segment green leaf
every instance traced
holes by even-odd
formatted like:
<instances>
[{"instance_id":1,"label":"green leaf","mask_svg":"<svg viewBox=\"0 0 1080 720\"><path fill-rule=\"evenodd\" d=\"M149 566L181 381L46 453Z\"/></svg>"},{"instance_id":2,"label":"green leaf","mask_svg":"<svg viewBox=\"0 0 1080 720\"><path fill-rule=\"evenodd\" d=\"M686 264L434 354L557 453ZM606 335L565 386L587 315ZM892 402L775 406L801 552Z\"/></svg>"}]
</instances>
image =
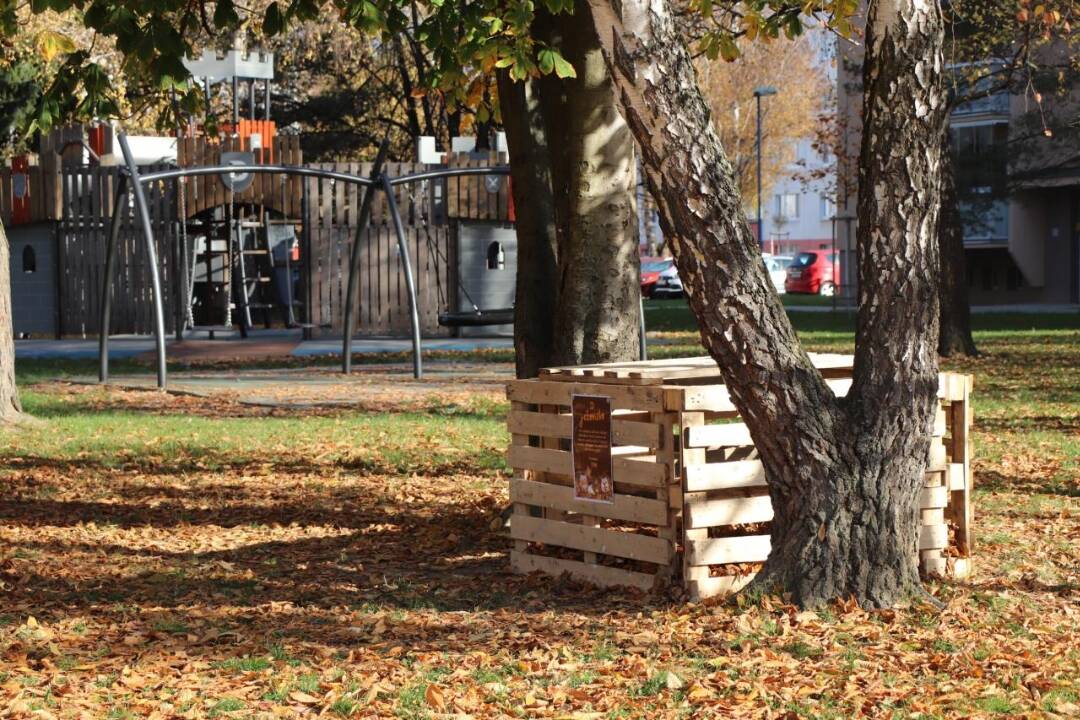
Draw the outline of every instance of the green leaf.
<instances>
[{"instance_id":1,"label":"green leaf","mask_svg":"<svg viewBox=\"0 0 1080 720\"><path fill-rule=\"evenodd\" d=\"M263 21L263 32L269 36L274 36L283 32L286 24L285 18L277 1L275 1L268 6L265 13Z\"/></svg>"},{"instance_id":2,"label":"green leaf","mask_svg":"<svg viewBox=\"0 0 1080 720\"><path fill-rule=\"evenodd\" d=\"M554 64L555 74L560 78L576 78L577 76L574 67L557 52L553 51Z\"/></svg>"}]
</instances>

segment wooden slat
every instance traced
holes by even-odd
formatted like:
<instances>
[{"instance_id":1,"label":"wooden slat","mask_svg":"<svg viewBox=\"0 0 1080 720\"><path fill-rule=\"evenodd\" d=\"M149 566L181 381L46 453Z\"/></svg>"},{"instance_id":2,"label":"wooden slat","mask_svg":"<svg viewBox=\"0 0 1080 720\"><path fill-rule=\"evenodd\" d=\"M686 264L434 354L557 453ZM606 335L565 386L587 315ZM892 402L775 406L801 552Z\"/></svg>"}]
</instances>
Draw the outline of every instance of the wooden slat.
<instances>
[{"instance_id":1,"label":"wooden slat","mask_svg":"<svg viewBox=\"0 0 1080 720\"><path fill-rule=\"evenodd\" d=\"M964 463L949 463L947 471L948 485L949 489L953 491L960 491L965 490L967 486L966 479L966 473Z\"/></svg>"},{"instance_id":2,"label":"wooden slat","mask_svg":"<svg viewBox=\"0 0 1080 720\"><path fill-rule=\"evenodd\" d=\"M660 526L667 522L667 503L652 499L616 494L613 502L609 503L575 500L573 487L559 486L521 479L512 478L510 482L510 493L512 502L538 506L625 521L645 523Z\"/></svg>"},{"instance_id":3,"label":"wooden slat","mask_svg":"<svg viewBox=\"0 0 1080 720\"><path fill-rule=\"evenodd\" d=\"M664 392L658 388L646 387L625 387L583 383L549 382L538 380L515 380L509 382L507 386L508 399L537 404L546 404L569 405L572 395L577 394L599 395L610 397L613 409L624 409L658 411L664 409Z\"/></svg>"},{"instance_id":4,"label":"wooden slat","mask_svg":"<svg viewBox=\"0 0 1080 720\"><path fill-rule=\"evenodd\" d=\"M517 540L536 542L664 565L670 562L671 549L669 542L661 538L633 533L527 516L515 516L511 522L511 537Z\"/></svg>"},{"instance_id":5,"label":"wooden slat","mask_svg":"<svg viewBox=\"0 0 1080 720\"><path fill-rule=\"evenodd\" d=\"M554 449L536 448L523 445L513 445L508 449L507 464L514 469L528 469L572 478L573 470L573 461L571 452ZM615 483L654 488L666 483L668 469L663 465L650 461L612 456L612 469Z\"/></svg>"},{"instance_id":6,"label":"wooden slat","mask_svg":"<svg viewBox=\"0 0 1080 720\"><path fill-rule=\"evenodd\" d=\"M921 527L919 538L919 549L921 550L947 547L948 541L948 527L943 524L938 525L925 525Z\"/></svg>"},{"instance_id":7,"label":"wooden slat","mask_svg":"<svg viewBox=\"0 0 1080 720\"><path fill-rule=\"evenodd\" d=\"M947 506L949 497L948 487L944 486L928 487L923 489L921 493L919 507L923 509L932 508L943 508Z\"/></svg>"},{"instance_id":8,"label":"wooden slat","mask_svg":"<svg viewBox=\"0 0 1080 720\"><path fill-rule=\"evenodd\" d=\"M754 444L746 425L742 423L727 423L723 424L706 425L689 428L686 437L687 447L700 448L735 446L746 446Z\"/></svg>"},{"instance_id":9,"label":"wooden slat","mask_svg":"<svg viewBox=\"0 0 1080 720\"><path fill-rule=\"evenodd\" d=\"M690 565L697 566L717 565L735 563L763 562L768 556L771 549L770 535L754 535L749 536L692 540L687 542L688 561Z\"/></svg>"},{"instance_id":10,"label":"wooden slat","mask_svg":"<svg viewBox=\"0 0 1080 720\"><path fill-rule=\"evenodd\" d=\"M752 581L756 573L745 575L734 575L711 577L707 575L695 578L687 587L690 598L695 601L711 597L736 593Z\"/></svg>"},{"instance_id":11,"label":"wooden slat","mask_svg":"<svg viewBox=\"0 0 1080 720\"><path fill-rule=\"evenodd\" d=\"M657 584L657 578L653 575L600 565L590 564L578 561L539 556L513 550L511 554L511 565L514 571L523 574L538 572L557 577L565 573L578 580L590 583L599 587L631 587L647 592Z\"/></svg>"},{"instance_id":12,"label":"wooden slat","mask_svg":"<svg viewBox=\"0 0 1080 720\"><path fill-rule=\"evenodd\" d=\"M570 438L572 433L572 416L568 414L529 412L511 412L508 417L509 432L529 435L562 438ZM613 418L612 425L613 441L618 444L635 445L656 448L660 442L660 428L656 425L649 423L624 421Z\"/></svg>"},{"instance_id":13,"label":"wooden slat","mask_svg":"<svg viewBox=\"0 0 1080 720\"><path fill-rule=\"evenodd\" d=\"M757 487L765 487L767 483L762 463L758 460L742 460L695 465L691 465L685 468L685 489L689 492Z\"/></svg>"},{"instance_id":14,"label":"wooden slat","mask_svg":"<svg viewBox=\"0 0 1080 720\"><path fill-rule=\"evenodd\" d=\"M699 499L687 495L684 512L686 527L692 529L772 521L773 513L770 497L766 495L748 497Z\"/></svg>"}]
</instances>

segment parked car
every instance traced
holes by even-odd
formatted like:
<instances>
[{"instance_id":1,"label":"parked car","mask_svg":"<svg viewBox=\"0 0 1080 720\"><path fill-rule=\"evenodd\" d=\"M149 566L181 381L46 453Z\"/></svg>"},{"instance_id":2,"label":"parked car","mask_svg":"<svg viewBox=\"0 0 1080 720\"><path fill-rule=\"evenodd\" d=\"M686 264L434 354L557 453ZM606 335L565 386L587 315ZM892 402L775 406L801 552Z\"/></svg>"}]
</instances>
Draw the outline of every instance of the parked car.
<instances>
[{"instance_id":1,"label":"parked car","mask_svg":"<svg viewBox=\"0 0 1080 720\"><path fill-rule=\"evenodd\" d=\"M652 291L652 297L681 297L683 293L683 285L673 262L669 267L662 271Z\"/></svg>"},{"instance_id":2,"label":"parked car","mask_svg":"<svg viewBox=\"0 0 1080 720\"><path fill-rule=\"evenodd\" d=\"M797 255L788 270L785 282L785 288L788 293L817 294L823 296L831 296L835 294L836 287L839 282L839 267L834 253L818 252L802 252Z\"/></svg>"},{"instance_id":3,"label":"parked car","mask_svg":"<svg viewBox=\"0 0 1080 720\"><path fill-rule=\"evenodd\" d=\"M673 267L673 260L669 258L647 258L642 258L641 265L641 285L642 295L646 297L651 297L662 272Z\"/></svg>"},{"instance_id":4,"label":"parked car","mask_svg":"<svg viewBox=\"0 0 1080 720\"><path fill-rule=\"evenodd\" d=\"M785 285L787 277L787 268L795 261L793 257L784 255L776 256L767 253L763 253L763 258L772 281L778 293L783 294L786 292Z\"/></svg>"}]
</instances>

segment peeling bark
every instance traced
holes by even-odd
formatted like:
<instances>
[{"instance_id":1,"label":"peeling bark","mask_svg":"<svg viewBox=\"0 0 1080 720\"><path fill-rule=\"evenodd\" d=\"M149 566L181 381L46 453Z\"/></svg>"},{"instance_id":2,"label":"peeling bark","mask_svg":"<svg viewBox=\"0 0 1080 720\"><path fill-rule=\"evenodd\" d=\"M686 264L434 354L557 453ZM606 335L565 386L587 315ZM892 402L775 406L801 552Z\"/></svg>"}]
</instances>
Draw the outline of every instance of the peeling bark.
<instances>
[{"instance_id":1,"label":"peeling bark","mask_svg":"<svg viewBox=\"0 0 1080 720\"><path fill-rule=\"evenodd\" d=\"M663 0L590 0L593 21L615 83L620 105L640 148L645 172L701 333L755 442L767 474L775 515L772 528L773 549L755 586L788 592L806 607L849 595L868 607L891 606L917 589L917 502L925 468L936 396L937 250L940 144L945 112L941 81L941 12L935 0L895 0L871 5L859 205L860 307L854 382L848 397L838 401L806 356L769 279L732 178L731 168L712 126L686 49Z\"/></svg>"},{"instance_id":2,"label":"peeling bark","mask_svg":"<svg viewBox=\"0 0 1080 720\"><path fill-rule=\"evenodd\" d=\"M0 222L0 424L16 423L24 418L18 393L15 376L15 359L10 277L10 249L5 230Z\"/></svg>"}]
</instances>

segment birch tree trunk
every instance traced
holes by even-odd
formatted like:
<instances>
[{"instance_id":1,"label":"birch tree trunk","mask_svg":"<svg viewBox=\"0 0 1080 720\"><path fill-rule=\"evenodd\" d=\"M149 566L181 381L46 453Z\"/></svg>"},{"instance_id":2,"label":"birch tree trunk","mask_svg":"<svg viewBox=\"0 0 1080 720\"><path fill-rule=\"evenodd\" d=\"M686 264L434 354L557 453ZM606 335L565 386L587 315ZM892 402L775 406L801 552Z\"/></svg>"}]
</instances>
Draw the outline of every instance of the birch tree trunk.
<instances>
[{"instance_id":1,"label":"birch tree trunk","mask_svg":"<svg viewBox=\"0 0 1080 720\"><path fill-rule=\"evenodd\" d=\"M23 416L15 378L15 358L10 276L10 248L4 227L0 222L0 424L8 424L22 420Z\"/></svg>"},{"instance_id":2,"label":"birch tree trunk","mask_svg":"<svg viewBox=\"0 0 1080 720\"><path fill-rule=\"evenodd\" d=\"M871 2L866 42L864 118L859 209L860 303L853 388L845 399L836 399L803 350L771 284L733 182L731 167L712 127L688 53L663 0L590 0L593 21L614 81L619 103L639 146L648 181L707 349L716 360L733 399L749 428L765 467L774 508L773 549L756 581L757 587L790 592L797 603L812 607L839 597L854 597L865 607L890 606L917 590L917 502L927 458L937 387L937 225L941 136L945 115L941 80L943 31L938 0L886 0Z\"/></svg>"}]
</instances>

